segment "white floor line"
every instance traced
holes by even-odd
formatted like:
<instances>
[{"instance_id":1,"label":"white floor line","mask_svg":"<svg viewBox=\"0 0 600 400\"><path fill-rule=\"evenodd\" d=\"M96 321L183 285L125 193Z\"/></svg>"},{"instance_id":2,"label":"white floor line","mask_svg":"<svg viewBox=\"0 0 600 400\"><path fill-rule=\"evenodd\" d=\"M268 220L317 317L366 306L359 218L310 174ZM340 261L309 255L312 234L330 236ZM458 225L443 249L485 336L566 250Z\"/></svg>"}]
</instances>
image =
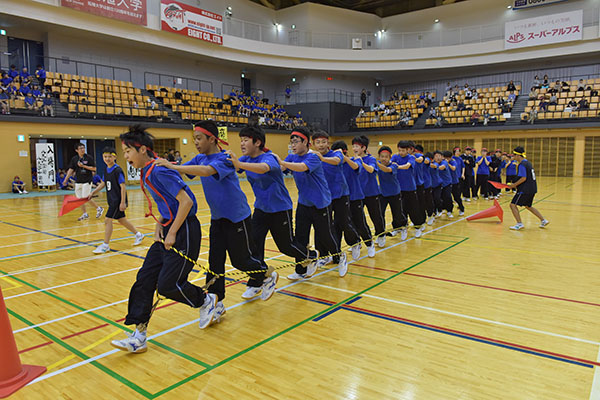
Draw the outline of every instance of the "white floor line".
<instances>
[{"instance_id":1,"label":"white floor line","mask_svg":"<svg viewBox=\"0 0 600 400\"><path fill-rule=\"evenodd\" d=\"M592 384L590 392L590 396L589 399L592 400L600 400L600 367L595 366ZM600 347L595 361L600 362Z\"/></svg>"},{"instance_id":2,"label":"white floor line","mask_svg":"<svg viewBox=\"0 0 600 400\"><path fill-rule=\"evenodd\" d=\"M83 226L105 226L103 219L102 222L88 224L84 225L83 224L79 225L51 229L45 230L42 232L36 232L30 231L22 233L17 234L7 235L0 236L0 238L9 237L21 236L26 235L42 234L49 233L63 230L72 229L79 229ZM142 220L147 219L144 217L139 217L135 218L128 218L129 221ZM33 229L39 229L34 227L26 227ZM20 229L25 229L27 228L22 228L14 227Z\"/></svg>"}]
</instances>

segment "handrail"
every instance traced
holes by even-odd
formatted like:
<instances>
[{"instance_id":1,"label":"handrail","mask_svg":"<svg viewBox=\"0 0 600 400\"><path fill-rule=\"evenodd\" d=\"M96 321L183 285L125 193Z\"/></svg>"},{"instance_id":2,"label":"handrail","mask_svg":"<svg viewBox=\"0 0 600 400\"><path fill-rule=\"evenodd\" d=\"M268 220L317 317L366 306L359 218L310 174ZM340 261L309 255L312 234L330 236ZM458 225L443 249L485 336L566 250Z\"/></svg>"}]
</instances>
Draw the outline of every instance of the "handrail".
<instances>
[{"instance_id":1,"label":"handrail","mask_svg":"<svg viewBox=\"0 0 600 400\"><path fill-rule=\"evenodd\" d=\"M360 106L360 92L353 92L332 88L325 89L315 89L293 90L288 100L285 92L278 92L275 94L275 98L278 104L299 104L319 102L335 102ZM370 96L368 94L367 103Z\"/></svg>"},{"instance_id":2,"label":"handrail","mask_svg":"<svg viewBox=\"0 0 600 400\"><path fill-rule=\"evenodd\" d=\"M193 90L197 90L197 91L214 93L213 90L213 82L200 79L160 73L145 71L144 74L144 89L146 89L148 84L152 85L156 85L164 87L168 87L177 88L177 85L182 85L185 80L185 86L181 89ZM154 75L158 77L157 83L149 83L149 77ZM190 83L195 83L193 82L197 82L197 88L199 89L190 88ZM168 80L169 84L163 84L163 78L169 78ZM203 90L202 84L209 86L209 90ZM182 79L182 84L177 83L177 79Z\"/></svg>"},{"instance_id":3,"label":"handrail","mask_svg":"<svg viewBox=\"0 0 600 400\"><path fill-rule=\"evenodd\" d=\"M71 63L75 63L75 75L88 76L93 76L87 73L80 72L80 66L87 65L94 67L94 71L93 78L99 78L110 79L103 76L99 76L98 71L98 67L111 69L112 73L112 80L128 81L132 83L132 71L128 68L122 67L118 67L102 64L76 60L71 59L68 57L57 58L57 57L44 56L43 60L54 61L54 72L49 68L51 64L44 62L47 71L62 74L73 74L73 71L65 71L64 68L59 68L58 61L62 62L62 65L70 65ZM129 75L128 79L117 79L115 73L117 70L124 71Z\"/></svg>"}]
</instances>

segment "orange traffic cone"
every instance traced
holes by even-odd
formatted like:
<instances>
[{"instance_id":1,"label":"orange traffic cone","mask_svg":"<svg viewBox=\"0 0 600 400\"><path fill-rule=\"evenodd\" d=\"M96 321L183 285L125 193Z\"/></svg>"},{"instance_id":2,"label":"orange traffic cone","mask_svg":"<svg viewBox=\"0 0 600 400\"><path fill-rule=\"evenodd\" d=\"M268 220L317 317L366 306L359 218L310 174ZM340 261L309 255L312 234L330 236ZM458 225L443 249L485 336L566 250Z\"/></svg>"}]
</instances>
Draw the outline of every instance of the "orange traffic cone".
<instances>
[{"instance_id":1,"label":"orange traffic cone","mask_svg":"<svg viewBox=\"0 0 600 400\"><path fill-rule=\"evenodd\" d=\"M0 398L5 398L45 372L47 367L42 366L22 365L20 359L12 331L1 289L0 287L0 352L2 361L0 364Z\"/></svg>"},{"instance_id":2,"label":"orange traffic cone","mask_svg":"<svg viewBox=\"0 0 600 400\"><path fill-rule=\"evenodd\" d=\"M500 220L500 222L503 222L503 210L497 200L494 200L494 206L485 210L479 212L471 216L467 217L467 221L471 221L480 219L485 218L497 216Z\"/></svg>"}]
</instances>

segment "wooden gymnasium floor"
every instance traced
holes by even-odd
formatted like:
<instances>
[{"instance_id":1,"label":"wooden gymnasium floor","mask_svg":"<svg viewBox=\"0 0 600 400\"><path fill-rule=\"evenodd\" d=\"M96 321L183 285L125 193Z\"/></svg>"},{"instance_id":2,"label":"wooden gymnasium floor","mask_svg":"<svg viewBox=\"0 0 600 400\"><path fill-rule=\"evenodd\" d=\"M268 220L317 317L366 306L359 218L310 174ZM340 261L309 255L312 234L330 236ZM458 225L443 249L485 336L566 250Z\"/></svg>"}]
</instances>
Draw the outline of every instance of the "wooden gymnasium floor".
<instances>
[{"instance_id":1,"label":"wooden gymnasium floor","mask_svg":"<svg viewBox=\"0 0 600 400\"><path fill-rule=\"evenodd\" d=\"M221 324L199 331L196 310L164 300L151 321L149 352L134 356L111 348L108 340L123 336L127 296L150 240L132 249L133 238L122 228L115 229L111 253L97 256L91 253L103 236L103 220L76 221L77 212L56 218L62 197L24 197L0 201L0 280L23 363L48 366L48 372L12 397L19 399L354 399L600 399L599 355L600 337L600 249L597 245L597 224L600 207L599 179L563 178L540 178L536 205L552 223L542 231L533 215L522 212L527 229L516 233L507 229L513 222L505 195L501 199L506 216L503 225L491 220L468 223L461 218L439 220L421 240L392 238L374 259L362 257L342 280L336 271L322 270L308 282L291 283L283 278L294 270L288 258L280 255L270 239L266 246L271 265L282 268L278 291L269 302L242 302L243 285L231 280L225 303L228 311ZM143 218L143 196L139 190L130 191L128 217L145 232L151 233L153 222ZM208 233L209 215L200 185L194 185L204 234ZM467 203L467 215L491 206L491 202ZM200 262L207 263L207 246L202 246ZM243 190L253 199L248 183L242 182ZM296 193L292 180L286 180L292 194ZM190 279L205 281L196 272Z\"/></svg>"}]
</instances>

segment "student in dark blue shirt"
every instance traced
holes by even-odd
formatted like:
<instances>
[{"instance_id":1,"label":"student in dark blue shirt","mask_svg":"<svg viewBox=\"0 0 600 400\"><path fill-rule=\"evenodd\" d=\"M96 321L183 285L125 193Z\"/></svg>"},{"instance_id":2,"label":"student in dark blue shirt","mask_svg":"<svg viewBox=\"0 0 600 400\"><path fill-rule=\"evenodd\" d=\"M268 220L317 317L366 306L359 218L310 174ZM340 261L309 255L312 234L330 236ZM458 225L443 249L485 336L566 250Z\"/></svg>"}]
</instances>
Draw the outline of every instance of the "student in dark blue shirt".
<instances>
[{"instance_id":1,"label":"student in dark blue shirt","mask_svg":"<svg viewBox=\"0 0 600 400\"><path fill-rule=\"evenodd\" d=\"M359 177L365 197L363 201L368 210L370 218L374 225L377 245L384 248L386 239L385 234L385 226L381 211L381 204L379 198L381 194L377 181L377 173L378 168L376 159L371 155L367 151L370 139L366 136L362 135L353 138L352 143L353 150L356 157L361 159L362 167Z\"/></svg>"},{"instance_id":2,"label":"student in dark blue shirt","mask_svg":"<svg viewBox=\"0 0 600 400\"><path fill-rule=\"evenodd\" d=\"M385 224L385 213L388 205L390 205L392 216L392 223L393 231L390 236L395 236L399 229L401 234L401 240L406 240L407 236L407 228L408 222L406 217L402 210L401 191L400 185L396 177L399 170L397 164L391 162L392 152L391 148L387 146L383 146L378 151L378 174L381 192L382 194L380 198L382 214Z\"/></svg>"},{"instance_id":3,"label":"student in dark blue shirt","mask_svg":"<svg viewBox=\"0 0 600 400\"><path fill-rule=\"evenodd\" d=\"M6 73L4 73L2 77L1 81L0 81L3 87L8 87L9 84L13 82L13 78L12 78Z\"/></svg>"},{"instance_id":4,"label":"student in dark blue shirt","mask_svg":"<svg viewBox=\"0 0 600 400\"><path fill-rule=\"evenodd\" d=\"M287 156L285 160L279 160L280 164L284 170L290 170L293 176L298 190L298 202L296 210L295 227L296 237L304 247L309 244L311 226L314 226L315 234L315 243L319 243L328 253L333 255L340 254L339 269L340 276L346 276L348 266L345 252L340 252L340 244L336 239L333 227L333 220L331 214L331 193L327 184L321 160L317 155L309 151L309 142L310 134L307 128L299 127L291 131L290 142L292 153ZM297 264L294 273L287 277L291 280L297 280L310 277L309 272L305 266Z\"/></svg>"},{"instance_id":5,"label":"student in dark blue shirt","mask_svg":"<svg viewBox=\"0 0 600 400\"><path fill-rule=\"evenodd\" d=\"M354 226L367 247L367 251L368 257L375 257L375 248L372 239L372 234L365 217L363 201L365 197L360 180L360 173L362 168L362 162L361 158L352 158L348 157L348 149L347 144L341 140L333 143L331 149L334 150L341 150L344 156L343 173L349 188L350 209L352 221ZM337 232L337 239L341 244L341 232Z\"/></svg>"},{"instance_id":6,"label":"student in dark blue shirt","mask_svg":"<svg viewBox=\"0 0 600 400\"><path fill-rule=\"evenodd\" d=\"M23 67L21 73L20 71L21 82L24 82L29 79L30 75L31 76L28 71L27 67Z\"/></svg>"},{"instance_id":7,"label":"student in dark blue shirt","mask_svg":"<svg viewBox=\"0 0 600 400\"><path fill-rule=\"evenodd\" d=\"M31 89L28 84L24 84L20 86L19 93L23 96L27 96L30 92L31 94Z\"/></svg>"},{"instance_id":8,"label":"student in dark blue shirt","mask_svg":"<svg viewBox=\"0 0 600 400\"><path fill-rule=\"evenodd\" d=\"M452 196L454 200L457 204L459 209L459 216L464 215L464 207L462 199L462 185L464 182L464 163L461 157L461 150L458 146L452 150L454 155L452 159L456 170L452 170Z\"/></svg>"},{"instance_id":9,"label":"student in dark blue shirt","mask_svg":"<svg viewBox=\"0 0 600 400\"><path fill-rule=\"evenodd\" d=\"M464 173L463 192L463 196L466 202L471 202L471 197L475 198L476 196L474 174L475 161L475 157L473 156L471 147L467 146L465 149L465 153L461 155L464 165Z\"/></svg>"},{"instance_id":10,"label":"student in dark blue shirt","mask_svg":"<svg viewBox=\"0 0 600 400\"><path fill-rule=\"evenodd\" d=\"M415 164L412 170L415 179L417 199L417 203L419 207L418 213L422 214L418 218L425 221L427 217L424 205L425 204L424 197L424 165L423 163L424 159L423 152L416 149L416 145L413 141L409 141L410 146L409 149L409 154L413 156L415 160Z\"/></svg>"},{"instance_id":11,"label":"student in dark blue shirt","mask_svg":"<svg viewBox=\"0 0 600 400\"><path fill-rule=\"evenodd\" d=\"M329 148L329 134L321 130L312 134L312 140L315 152L322 162L326 180L331 194L332 200L331 206L336 237L338 237L337 232L343 232L346 243L351 247L352 257L354 261L360 258L360 238L356 229L351 221L350 212L349 188L343 172L344 157L341 151L334 151ZM320 243L316 243L317 247L321 254L325 254L325 250ZM337 263L337 257L333 257L333 261Z\"/></svg>"},{"instance_id":12,"label":"student in dark blue shirt","mask_svg":"<svg viewBox=\"0 0 600 400\"><path fill-rule=\"evenodd\" d=\"M511 202L510 207L517 224L510 227L510 229L519 230L524 228L518 208L518 206L523 206L540 219L540 228L545 228L549 223L536 208L532 207L534 197L537 192L537 186L535 173L532 164L526 158L526 154L523 147L519 146L514 149L515 159L519 163L518 170L518 180L514 183L510 185L511 189L516 188L517 192Z\"/></svg>"},{"instance_id":13,"label":"student in dark blue shirt","mask_svg":"<svg viewBox=\"0 0 600 400\"><path fill-rule=\"evenodd\" d=\"M10 66L10 70L9 70L8 74L13 80L17 77L19 76L19 72L14 64Z\"/></svg>"},{"instance_id":14,"label":"student in dark blue shirt","mask_svg":"<svg viewBox=\"0 0 600 400\"><path fill-rule=\"evenodd\" d=\"M506 184L514 183L518 180L517 171L518 163L515 158L515 155L511 153L507 155L506 174ZM516 189L507 189L505 190L509 191L516 192Z\"/></svg>"},{"instance_id":15,"label":"student in dark blue shirt","mask_svg":"<svg viewBox=\"0 0 600 400\"><path fill-rule=\"evenodd\" d=\"M37 65L36 69L35 74L42 88L45 86L45 82L46 78L47 75L45 70L42 65Z\"/></svg>"},{"instance_id":16,"label":"student in dark blue shirt","mask_svg":"<svg viewBox=\"0 0 600 400\"><path fill-rule=\"evenodd\" d=\"M491 157L491 161L489 165L490 173L488 181L501 182L502 162L502 152L500 149L496 149L494 153ZM489 183L488 185L490 194L492 197L499 198L501 191Z\"/></svg>"},{"instance_id":17,"label":"student in dark blue shirt","mask_svg":"<svg viewBox=\"0 0 600 400\"><path fill-rule=\"evenodd\" d=\"M480 193L487 201L489 194L489 186L488 182L490 173L489 166L491 162L491 157L487 156L487 149L483 147L481 151L482 155L476 158L476 164L477 168L476 179L475 198L477 198Z\"/></svg>"},{"instance_id":18,"label":"student in dark blue shirt","mask_svg":"<svg viewBox=\"0 0 600 400\"><path fill-rule=\"evenodd\" d=\"M442 153L438 150L435 150L431 155L430 168L430 172L432 180L432 184L433 192L432 190L433 197L436 213L436 217L441 217L443 208L442 197L442 182L440 177L439 168L442 157Z\"/></svg>"},{"instance_id":19,"label":"student in dark blue shirt","mask_svg":"<svg viewBox=\"0 0 600 400\"><path fill-rule=\"evenodd\" d=\"M415 228L415 237L420 238L425 228L425 215L424 210L419 204L416 190L417 188L415 177L415 166L417 163L414 156L408 153L412 145L409 141L402 140L398 144L398 151L400 152L392 157L392 161L398 165L398 179L400 183L402 194L401 194L403 210L410 218Z\"/></svg>"},{"instance_id":20,"label":"student in dark blue shirt","mask_svg":"<svg viewBox=\"0 0 600 400\"><path fill-rule=\"evenodd\" d=\"M232 265L239 270L248 272L249 277L246 290L241 298L251 299L259 295L265 301L271 298L278 280L277 272L263 264L252 252L251 211L245 195L241 190L236 171L227 153L221 149L220 144L228 144L220 139L217 125L212 121L201 121L194 126L194 142L199 154L183 165L175 165L169 161L160 158L156 164L166 166L190 177L200 176L205 197L211 211L211 222L209 238L209 261L210 271L207 275L208 292L216 294L218 298L217 309L224 311L223 301L225 297L225 269L226 253L230 257ZM210 285L214 275L218 278ZM223 313L218 310L218 317Z\"/></svg>"},{"instance_id":21,"label":"student in dark blue shirt","mask_svg":"<svg viewBox=\"0 0 600 400\"><path fill-rule=\"evenodd\" d=\"M437 170L432 169L430 166L433 156L432 152L424 153L424 159L423 163L424 167L423 175L424 179L424 206L426 213L427 219L426 221L428 225L432 225L435 221L436 209L433 196L433 191L432 176L433 171L437 172ZM418 150L423 153L423 148L421 145L417 145Z\"/></svg>"},{"instance_id":22,"label":"student in dark blue shirt","mask_svg":"<svg viewBox=\"0 0 600 400\"><path fill-rule=\"evenodd\" d=\"M456 168L452 159L452 152L448 151L444 151L442 154L442 157L438 163L439 164L438 169L442 183L442 194L441 192L443 208L447 211L448 218L454 218L452 213L453 209L452 195L453 179L452 172L456 170Z\"/></svg>"},{"instance_id":23,"label":"student in dark blue shirt","mask_svg":"<svg viewBox=\"0 0 600 400\"><path fill-rule=\"evenodd\" d=\"M319 257L319 253L313 250L309 250L294 237L292 222L293 218L292 213L293 204L284 182L283 174L278 160L271 151L265 147L266 139L264 131L258 126L248 125L239 132L241 149L243 156L238 159L232 151L227 152L235 168L239 172L245 171L246 175L255 195L254 211L252 215L252 232L254 237L252 253L257 258L265 265L264 258L266 235L270 231L274 241L280 251L284 254L300 261L311 259L315 260ZM318 266L317 261L311 261L307 268L314 272Z\"/></svg>"},{"instance_id":24,"label":"student in dark blue shirt","mask_svg":"<svg viewBox=\"0 0 600 400\"><path fill-rule=\"evenodd\" d=\"M194 195L177 172L154 164L153 137L140 125L129 126L128 131L120 135L124 156L127 162L135 168L142 168L140 182L145 194L149 191L157 204L159 213L158 219L152 215L151 203L149 198L150 213L157 221L154 236L154 243L149 249L130 292L126 325L136 324L136 331L124 340L114 340L110 343L119 349L135 353L147 351L146 331L153 309L155 289L160 295L200 310L201 329L204 321L210 322L215 313L216 295L203 293L203 289L187 281L194 264L173 251L170 251L172 247L183 253L192 260L196 260L199 254L201 237L201 227L195 215L197 207Z\"/></svg>"}]
</instances>

